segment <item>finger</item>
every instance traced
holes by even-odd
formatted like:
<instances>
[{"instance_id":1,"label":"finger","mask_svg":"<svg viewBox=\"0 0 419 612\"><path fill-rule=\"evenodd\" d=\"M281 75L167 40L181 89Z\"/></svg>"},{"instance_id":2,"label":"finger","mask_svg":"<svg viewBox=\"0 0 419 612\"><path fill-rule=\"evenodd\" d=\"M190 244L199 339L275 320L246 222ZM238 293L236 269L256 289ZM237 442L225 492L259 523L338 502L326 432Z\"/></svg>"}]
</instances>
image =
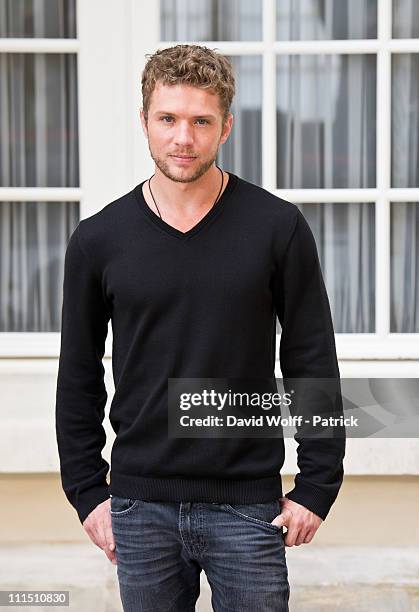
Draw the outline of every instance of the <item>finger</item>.
<instances>
[{"instance_id":1,"label":"finger","mask_svg":"<svg viewBox=\"0 0 419 612\"><path fill-rule=\"evenodd\" d=\"M117 565L117 558L115 552L111 553L111 555L110 560L113 565Z\"/></svg>"},{"instance_id":2,"label":"finger","mask_svg":"<svg viewBox=\"0 0 419 612\"><path fill-rule=\"evenodd\" d=\"M107 554L112 563L116 565L117 563L116 555L115 550L116 552L116 546L113 533L112 530L111 524L108 524L105 529L106 540L108 552Z\"/></svg>"},{"instance_id":3,"label":"finger","mask_svg":"<svg viewBox=\"0 0 419 612\"><path fill-rule=\"evenodd\" d=\"M94 544L100 548L102 548L99 542L99 536L98 532L96 528L96 524L94 523L89 523L85 525L85 530L88 535L90 539Z\"/></svg>"},{"instance_id":4,"label":"finger","mask_svg":"<svg viewBox=\"0 0 419 612\"><path fill-rule=\"evenodd\" d=\"M105 533L106 541L107 545L110 550L115 550L115 542L113 533L111 525L107 525L105 528Z\"/></svg>"},{"instance_id":5,"label":"finger","mask_svg":"<svg viewBox=\"0 0 419 612\"><path fill-rule=\"evenodd\" d=\"M109 528L107 517L103 522L99 524L98 529L99 536L98 539L98 544L105 553L109 560L109 561L113 562L115 559L114 547L113 536L112 532ZM109 530L112 535L109 536ZM107 538L110 537L110 542Z\"/></svg>"},{"instance_id":6,"label":"finger","mask_svg":"<svg viewBox=\"0 0 419 612\"><path fill-rule=\"evenodd\" d=\"M101 545L100 547L103 551L107 557L109 561L115 564L116 564L116 560L115 547L111 548L103 536L103 538L101 541Z\"/></svg>"},{"instance_id":7,"label":"finger","mask_svg":"<svg viewBox=\"0 0 419 612\"><path fill-rule=\"evenodd\" d=\"M100 522L97 520L93 522L88 521L82 524L92 542L99 548L104 551L110 562L116 565L115 544L113 538L113 534L110 526L111 524L111 515L106 515L105 521ZM110 529L110 537L108 535ZM108 536L110 540L108 544Z\"/></svg>"},{"instance_id":8,"label":"finger","mask_svg":"<svg viewBox=\"0 0 419 612\"><path fill-rule=\"evenodd\" d=\"M315 530L309 530L304 541L304 543L310 543L312 540L314 536L315 532Z\"/></svg>"},{"instance_id":9,"label":"finger","mask_svg":"<svg viewBox=\"0 0 419 612\"><path fill-rule=\"evenodd\" d=\"M284 509L274 520L273 524L275 524L279 526L288 526L293 516L292 512L288 509Z\"/></svg>"},{"instance_id":10,"label":"finger","mask_svg":"<svg viewBox=\"0 0 419 612\"><path fill-rule=\"evenodd\" d=\"M285 517L281 514L279 515L277 515L271 524L281 527L285 525Z\"/></svg>"},{"instance_id":11,"label":"finger","mask_svg":"<svg viewBox=\"0 0 419 612\"><path fill-rule=\"evenodd\" d=\"M309 533L309 529L305 528L301 528L297 537L295 544L296 545L298 546L304 543L307 535Z\"/></svg>"},{"instance_id":12,"label":"finger","mask_svg":"<svg viewBox=\"0 0 419 612\"><path fill-rule=\"evenodd\" d=\"M301 527L294 521L289 524L287 532L286 537L284 541L287 546L294 546L298 538Z\"/></svg>"},{"instance_id":13,"label":"finger","mask_svg":"<svg viewBox=\"0 0 419 612\"><path fill-rule=\"evenodd\" d=\"M109 561L115 565L117 565L117 561L116 554L114 551L111 551L106 547L103 549Z\"/></svg>"},{"instance_id":14,"label":"finger","mask_svg":"<svg viewBox=\"0 0 419 612\"><path fill-rule=\"evenodd\" d=\"M97 527L99 535L99 539L102 549L104 549L108 547L107 535L108 527L108 523L107 518L102 518L101 522L97 524Z\"/></svg>"}]
</instances>

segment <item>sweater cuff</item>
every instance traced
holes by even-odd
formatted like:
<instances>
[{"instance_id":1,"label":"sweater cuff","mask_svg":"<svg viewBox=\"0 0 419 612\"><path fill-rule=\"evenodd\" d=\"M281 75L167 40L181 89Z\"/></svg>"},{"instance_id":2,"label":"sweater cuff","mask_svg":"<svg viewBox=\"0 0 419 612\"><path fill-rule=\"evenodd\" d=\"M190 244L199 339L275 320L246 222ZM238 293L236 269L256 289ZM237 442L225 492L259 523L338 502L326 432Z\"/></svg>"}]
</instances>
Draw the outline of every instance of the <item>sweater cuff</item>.
<instances>
[{"instance_id":1,"label":"sweater cuff","mask_svg":"<svg viewBox=\"0 0 419 612\"><path fill-rule=\"evenodd\" d=\"M305 483L299 483L289 492L284 496L289 499L304 506L324 520L325 520L334 501L322 491L314 486L303 484Z\"/></svg>"},{"instance_id":2,"label":"sweater cuff","mask_svg":"<svg viewBox=\"0 0 419 612\"><path fill-rule=\"evenodd\" d=\"M82 524L87 517L96 507L98 505L110 497L108 485L99 485L101 486L96 486L85 491L78 497L76 509L79 519Z\"/></svg>"}]
</instances>

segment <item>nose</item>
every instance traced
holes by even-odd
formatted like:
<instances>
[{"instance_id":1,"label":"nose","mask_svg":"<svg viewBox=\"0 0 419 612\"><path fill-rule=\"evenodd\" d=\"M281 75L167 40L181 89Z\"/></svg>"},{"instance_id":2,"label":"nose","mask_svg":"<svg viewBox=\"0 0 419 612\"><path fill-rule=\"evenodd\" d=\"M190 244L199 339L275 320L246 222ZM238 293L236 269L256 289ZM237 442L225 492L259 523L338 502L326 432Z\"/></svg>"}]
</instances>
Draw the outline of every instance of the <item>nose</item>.
<instances>
[{"instance_id":1,"label":"nose","mask_svg":"<svg viewBox=\"0 0 419 612\"><path fill-rule=\"evenodd\" d=\"M176 145L185 147L193 144L193 128L187 122L183 122L179 121L174 134L174 142Z\"/></svg>"}]
</instances>

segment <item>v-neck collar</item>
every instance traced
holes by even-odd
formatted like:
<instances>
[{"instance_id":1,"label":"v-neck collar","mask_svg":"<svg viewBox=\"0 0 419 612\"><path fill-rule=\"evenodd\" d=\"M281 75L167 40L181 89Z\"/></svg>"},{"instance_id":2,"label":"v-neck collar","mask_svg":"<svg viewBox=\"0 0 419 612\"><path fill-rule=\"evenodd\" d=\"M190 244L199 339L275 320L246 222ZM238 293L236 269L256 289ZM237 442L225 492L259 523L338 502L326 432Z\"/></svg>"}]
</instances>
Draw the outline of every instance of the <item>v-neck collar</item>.
<instances>
[{"instance_id":1,"label":"v-neck collar","mask_svg":"<svg viewBox=\"0 0 419 612\"><path fill-rule=\"evenodd\" d=\"M228 172L229 178L226 187L218 200L206 214L192 228L185 232L181 231L167 223L159 216L151 210L144 197L142 188L146 180L137 185L133 190L137 202L141 211L155 224L162 230L182 240L186 240L197 233L201 229L222 210L223 206L233 191L238 181L238 176L233 173Z\"/></svg>"}]
</instances>

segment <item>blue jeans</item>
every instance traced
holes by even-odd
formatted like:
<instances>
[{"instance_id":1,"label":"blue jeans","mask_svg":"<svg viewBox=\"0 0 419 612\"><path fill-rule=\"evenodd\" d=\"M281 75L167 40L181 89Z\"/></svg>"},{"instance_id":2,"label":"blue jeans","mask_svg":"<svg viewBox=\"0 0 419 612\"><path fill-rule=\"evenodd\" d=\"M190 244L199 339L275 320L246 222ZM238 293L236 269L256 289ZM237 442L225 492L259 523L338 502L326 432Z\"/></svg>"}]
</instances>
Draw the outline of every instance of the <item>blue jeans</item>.
<instances>
[{"instance_id":1,"label":"blue jeans","mask_svg":"<svg viewBox=\"0 0 419 612\"><path fill-rule=\"evenodd\" d=\"M112 496L111 504L112 529L116 546L117 570L121 600L125 612L193 612L200 593L200 571L204 570L211 588L213 611L218 612L288 612L289 588L283 528L270 523L281 511L281 501L247 504L232 504L209 502L156 502Z\"/></svg>"}]
</instances>

